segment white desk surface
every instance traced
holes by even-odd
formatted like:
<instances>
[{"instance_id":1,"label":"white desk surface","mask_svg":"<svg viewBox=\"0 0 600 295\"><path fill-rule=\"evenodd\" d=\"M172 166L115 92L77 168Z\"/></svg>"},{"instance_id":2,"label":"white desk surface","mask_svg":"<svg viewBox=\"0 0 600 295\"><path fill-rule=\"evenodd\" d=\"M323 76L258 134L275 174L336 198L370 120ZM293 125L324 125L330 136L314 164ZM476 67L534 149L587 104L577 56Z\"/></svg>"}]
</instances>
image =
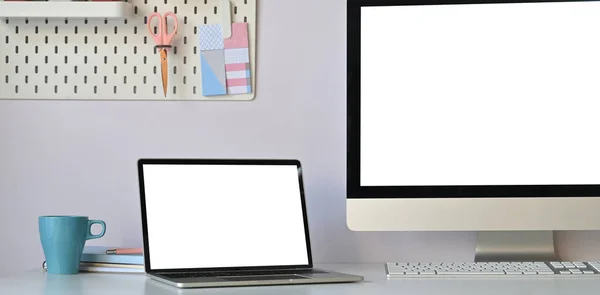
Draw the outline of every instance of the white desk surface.
<instances>
[{"instance_id":1,"label":"white desk surface","mask_svg":"<svg viewBox=\"0 0 600 295\"><path fill-rule=\"evenodd\" d=\"M562 277L538 279L512 278L483 278L387 279L382 264L335 264L316 266L321 268L365 276L365 281L357 283L311 285L244 287L200 289L190 289L182 290L151 280L143 274L98 274L84 273L69 276L49 275L41 270L36 270L10 277L0 278L0 294L5 295L170 295L222 294L267 295L376 295L399 295L442 294L446 295L461 294L490 295L523 294L532 295L573 294L580 293L597 294L600 289L600 278L566 278Z\"/></svg>"}]
</instances>

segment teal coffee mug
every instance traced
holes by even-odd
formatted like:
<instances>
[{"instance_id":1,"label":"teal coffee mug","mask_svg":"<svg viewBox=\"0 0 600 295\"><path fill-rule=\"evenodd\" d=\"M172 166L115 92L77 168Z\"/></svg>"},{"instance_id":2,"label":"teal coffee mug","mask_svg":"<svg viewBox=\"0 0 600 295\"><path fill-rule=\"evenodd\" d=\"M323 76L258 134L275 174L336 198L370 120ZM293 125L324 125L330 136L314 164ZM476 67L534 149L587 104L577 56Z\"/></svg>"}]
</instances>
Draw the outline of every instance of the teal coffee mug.
<instances>
[{"instance_id":1,"label":"teal coffee mug","mask_svg":"<svg viewBox=\"0 0 600 295\"><path fill-rule=\"evenodd\" d=\"M48 274L77 274L79 271L79 265L84 247L87 240L100 238L104 236L106 229L106 225L104 221L98 220L90 220L85 216L41 216L38 218L40 238L46 261ZM93 224L100 224L102 228L100 233L96 235L91 234L91 228Z\"/></svg>"}]
</instances>

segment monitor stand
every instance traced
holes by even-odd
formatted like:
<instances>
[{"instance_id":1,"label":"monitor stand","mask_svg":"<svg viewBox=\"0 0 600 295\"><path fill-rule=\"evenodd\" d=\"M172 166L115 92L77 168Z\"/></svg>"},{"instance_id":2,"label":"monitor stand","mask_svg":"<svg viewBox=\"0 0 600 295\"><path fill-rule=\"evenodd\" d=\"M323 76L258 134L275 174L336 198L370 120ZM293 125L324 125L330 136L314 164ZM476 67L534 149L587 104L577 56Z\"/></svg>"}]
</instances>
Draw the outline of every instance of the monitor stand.
<instances>
[{"instance_id":1,"label":"monitor stand","mask_svg":"<svg viewBox=\"0 0 600 295\"><path fill-rule=\"evenodd\" d=\"M478 237L475 258L475 262L509 262L514 261L518 262L529 261L559 261L555 250L554 241L554 231L483 231L478 233Z\"/></svg>"}]
</instances>

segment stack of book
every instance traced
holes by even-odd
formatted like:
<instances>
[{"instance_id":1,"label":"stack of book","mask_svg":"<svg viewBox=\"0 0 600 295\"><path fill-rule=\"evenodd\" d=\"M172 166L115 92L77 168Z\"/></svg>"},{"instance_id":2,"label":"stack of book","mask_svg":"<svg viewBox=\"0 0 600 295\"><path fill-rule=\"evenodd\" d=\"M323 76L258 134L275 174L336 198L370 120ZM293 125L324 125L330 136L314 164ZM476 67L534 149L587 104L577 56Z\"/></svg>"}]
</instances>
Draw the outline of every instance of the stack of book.
<instances>
[{"instance_id":1,"label":"stack of book","mask_svg":"<svg viewBox=\"0 0 600 295\"><path fill-rule=\"evenodd\" d=\"M115 249L115 247L97 246L85 246L81 259L79 270L81 272L97 272L120 273L144 273L144 258L142 253L130 254L107 254L108 249L109 250ZM44 260L43 267L46 270L46 263Z\"/></svg>"}]
</instances>

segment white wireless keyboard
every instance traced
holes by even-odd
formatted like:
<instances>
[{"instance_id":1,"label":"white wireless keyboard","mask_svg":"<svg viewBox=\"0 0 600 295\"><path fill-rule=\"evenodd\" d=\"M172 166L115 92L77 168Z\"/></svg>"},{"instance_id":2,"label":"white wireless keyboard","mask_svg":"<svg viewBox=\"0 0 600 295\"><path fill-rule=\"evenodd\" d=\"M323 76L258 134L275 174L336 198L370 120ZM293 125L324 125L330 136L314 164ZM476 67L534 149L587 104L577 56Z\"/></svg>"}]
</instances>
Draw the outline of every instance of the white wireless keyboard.
<instances>
[{"instance_id":1,"label":"white wireless keyboard","mask_svg":"<svg viewBox=\"0 0 600 295\"><path fill-rule=\"evenodd\" d=\"M486 276L505 276L509 275L524 276L579 276L577 277L600 275L600 262L476 262L454 263L422 263L386 263L386 273L389 278L398 277L424 277L467 276L477 277Z\"/></svg>"}]
</instances>

